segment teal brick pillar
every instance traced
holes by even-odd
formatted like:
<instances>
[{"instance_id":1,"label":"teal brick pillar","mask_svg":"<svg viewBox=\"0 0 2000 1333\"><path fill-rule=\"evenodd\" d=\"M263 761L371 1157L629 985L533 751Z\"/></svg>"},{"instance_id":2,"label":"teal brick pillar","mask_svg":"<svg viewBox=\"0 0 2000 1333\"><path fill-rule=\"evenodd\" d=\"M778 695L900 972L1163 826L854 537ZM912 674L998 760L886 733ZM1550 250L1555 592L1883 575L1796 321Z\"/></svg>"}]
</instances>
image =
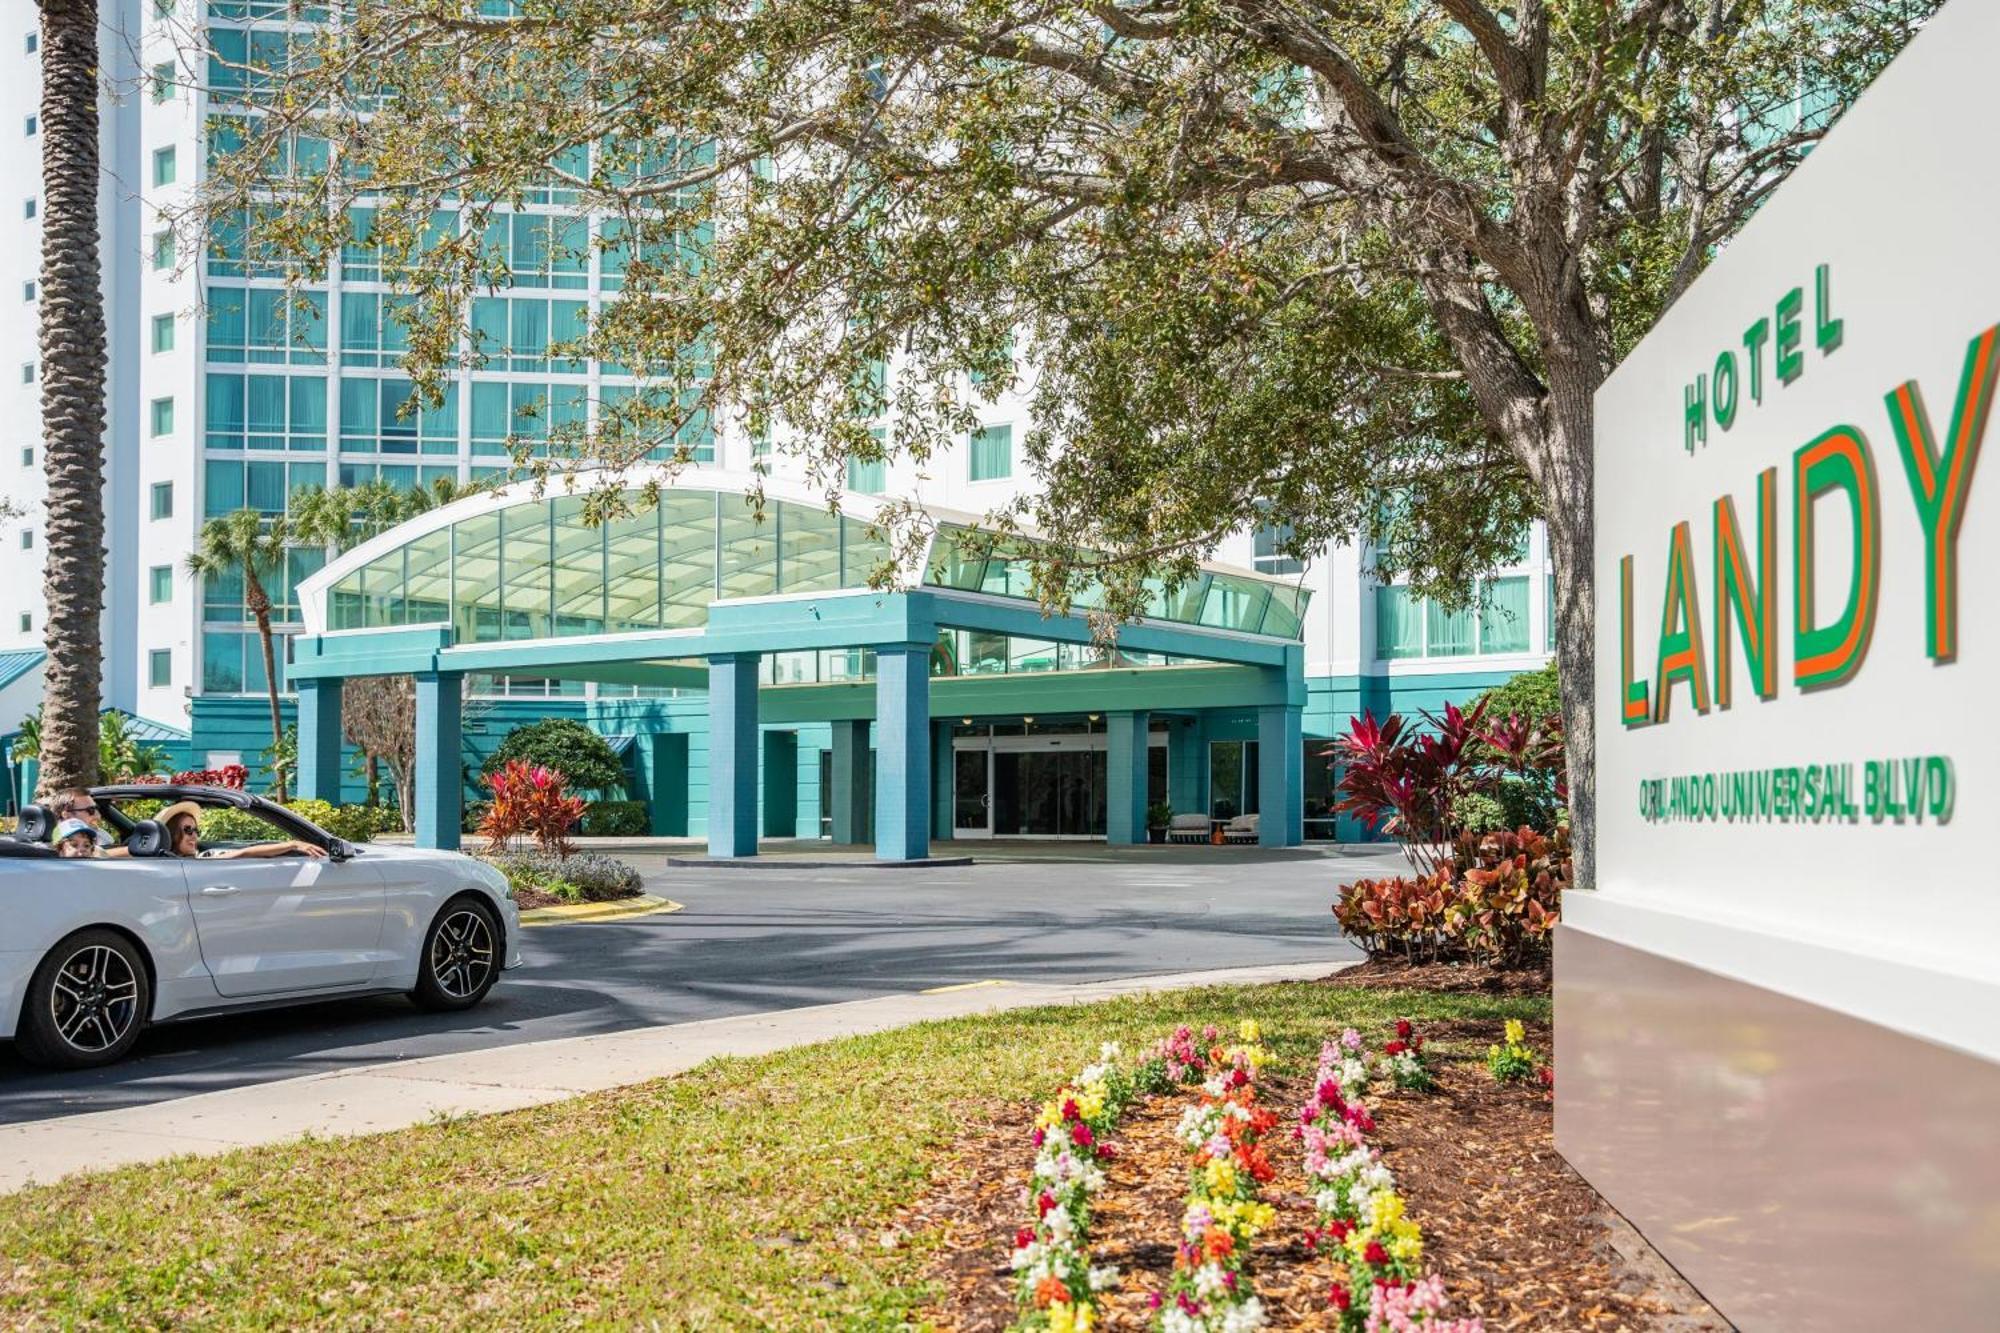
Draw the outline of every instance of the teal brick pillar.
<instances>
[{"instance_id":1,"label":"teal brick pillar","mask_svg":"<svg viewBox=\"0 0 2000 1333\"><path fill-rule=\"evenodd\" d=\"M866 841L870 792L869 722L865 719L841 719L831 722L830 791L823 794L830 820L830 838L835 845L858 845Z\"/></svg>"},{"instance_id":2,"label":"teal brick pillar","mask_svg":"<svg viewBox=\"0 0 2000 1333\"><path fill-rule=\"evenodd\" d=\"M339 679L306 679L296 682L297 704L297 794L302 798L340 804L342 781L342 728L341 717L342 683Z\"/></svg>"},{"instance_id":3,"label":"teal brick pillar","mask_svg":"<svg viewBox=\"0 0 2000 1333\"><path fill-rule=\"evenodd\" d=\"M418 673L414 676L416 696L415 745L416 749L414 842L422 849L456 850L460 845L463 810L464 782L461 764L461 674L454 672Z\"/></svg>"},{"instance_id":4,"label":"teal brick pillar","mask_svg":"<svg viewBox=\"0 0 2000 1333\"><path fill-rule=\"evenodd\" d=\"M1142 711L1120 711L1105 713L1107 732L1107 842L1116 846L1147 842L1146 818L1148 778L1149 713Z\"/></svg>"},{"instance_id":5,"label":"teal brick pillar","mask_svg":"<svg viewBox=\"0 0 2000 1333\"><path fill-rule=\"evenodd\" d=\"M893 861L921 860L929 855L932 800L932 742L929 711L929 667L932 644L926 643L881 645L877 647L877 765L875 837L878 859Z\"/></svg>"},{"instance_id":6,"label":"teal brick pillar","mask_svg":"<svg viewBox=\"0 0 2000 1333\"><path fill-rule=\"evenodd\" d=\"M798 738L796 731L774 731L765 732L763 739L763 832L766 837L790 839L797 836Z\"/></svg>"},{"instance_id":7,"label":"teal brick pillar","mask_svg":"<svg viewBox=\"0 0 2000 1333\"><path fill-rule=\"evenodd\" d=\"M953 725L948 719L931 723L932 747L932 837L935 842L953 840L955 796L954 792L955 766L953 743Z\"/></svg>"},{"instance_id":8,"label":"teal brick pillar","mask_svg":"<svg viewBox=\"0 0 2000 1333\"><path fill-rule=\"evenodd\" d=\"M759 789L758 653L737 653L709 657L709 732L708 837L710 855L718 857L747 857L756 855Z\"/></svg>"},{"instance_id":9,"label":"teal brick pillar","mask_svg":"<svg viewBox=\"0 0 2000 1333\"><path fill-rule=\"evenodd\" d=\"M1267 846L1295 846L1303 844L1302 708L1294 706L1265 706L1258 709L1259 844Z\"/></svg>"},{"instance_id":10,"label":"teal brick pillar","mask_svg":"<svg viewBox=\"0 0 2000 1333\"><path fill-rule=\"evenodd\" d=\"M1209 794L1210 759L1204 714L1197 714L1191 718L1177 719L1169 734L1170 752L1169 756L1170 802L1175 812L1180 814L1193 813L1208 815L1211 809Z\"/></svg>"}]
</instances>

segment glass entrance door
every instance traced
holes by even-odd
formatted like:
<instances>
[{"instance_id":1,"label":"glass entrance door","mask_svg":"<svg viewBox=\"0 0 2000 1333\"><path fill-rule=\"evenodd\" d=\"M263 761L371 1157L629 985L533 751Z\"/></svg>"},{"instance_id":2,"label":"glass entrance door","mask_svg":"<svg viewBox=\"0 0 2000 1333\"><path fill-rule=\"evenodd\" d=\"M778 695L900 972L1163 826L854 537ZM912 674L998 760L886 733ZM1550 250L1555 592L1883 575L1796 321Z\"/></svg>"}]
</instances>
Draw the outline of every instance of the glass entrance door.
<instances>
[{"instance_id":1,"label":"glass entrance door","mask_svg":"<svg viewBox=\"0 0 2000 1333\"><path fill-rule=\"evenodd\" d=\"M992 751L982 748L955 748L953 754L953 832L955 838L980 838L992 836Z\"/></svg>"}]
</instances>

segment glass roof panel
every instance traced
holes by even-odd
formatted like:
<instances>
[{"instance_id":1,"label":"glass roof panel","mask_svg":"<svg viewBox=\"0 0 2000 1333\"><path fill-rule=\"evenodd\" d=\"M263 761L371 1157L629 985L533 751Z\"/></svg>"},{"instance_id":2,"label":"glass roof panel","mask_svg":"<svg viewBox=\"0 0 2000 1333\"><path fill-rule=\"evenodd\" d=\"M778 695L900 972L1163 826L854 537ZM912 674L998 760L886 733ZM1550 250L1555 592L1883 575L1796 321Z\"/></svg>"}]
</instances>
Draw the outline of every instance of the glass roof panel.
<instances>
[{"instance_id":1,"label":"glass roof panel","mask_svg":"<svg viewBox=\"0 0 2000 1333\"><path fill-rule=\"evenodd\" d=\"M777 529L781 518L776 506L768 505L761 515L735 496L723 496L720 505L720 548L717 566L720 576L719 597L726 598L767 596L777 592Z\"/></svg>"}]
</instances>

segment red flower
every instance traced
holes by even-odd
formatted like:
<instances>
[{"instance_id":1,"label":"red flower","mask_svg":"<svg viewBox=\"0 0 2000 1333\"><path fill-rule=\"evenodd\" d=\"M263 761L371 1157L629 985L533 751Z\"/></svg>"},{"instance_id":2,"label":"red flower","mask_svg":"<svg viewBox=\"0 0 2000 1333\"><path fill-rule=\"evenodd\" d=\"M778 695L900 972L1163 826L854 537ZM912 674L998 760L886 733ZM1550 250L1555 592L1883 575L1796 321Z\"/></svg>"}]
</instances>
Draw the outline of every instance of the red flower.
<instances>
[{"instance_id":1,"label":"red flower","mask_svg":"<svg viewBox=\"0 0 2000 1333\"><path fill-rule=\"evenodd\" d=\"M1080 1147L1091 1147L1094 1141L1094 1137L1088 1125L1079 1122L1073 1126L1071 1136L1073 1143Z\"/></svg>"},{"instance_id":2,"label":"red flower","mask_svg":"<svg viewBox=\"0 0 2000 1333\"><path fill-rule=\"evenodd\" d=\"M1398 1019L1395 1025L1397 1038L1402 1041L1407 1042L1411 1039L1413 1030L1410 1021L1406 1019Z\"/></svg>"},{"instance_id":3,"label":"red flower","mask_svg":"<svg viewBox=\"0 0 2000 1333\"><path fill-rule=\"evenodd\" d=\"M1045 1130L1037 1126L1032 1135L1032 1143L1036 1148L1040 1148L1043 1144L1045 1140Z\"/></svg>"},{"instance_id":4,"label":"red flower","mask_svg":"<svg viewBox=\"0 0 2000 1333\"><path fill-rule=\"evenodd\" d=\"M1025 1248L1033 1242L1033 1231L1029 1228L1023 1227L1017 1231L1015 1239L1015 1249Z\"/></svg>"},{"instance_id":5,"label":"red flower","mask_svg":"<svg viewBox=\"0 0 2000 1333\"><path fill-rule=\"evenodd\" d=\"M1249 1082L1249 1076L1245 1070L1239 1068L1232 1070L1228 1085L1232 1088L1241 1088Z\"/></svg>"},{"instance_id":6,"label":"red flower","mask_svg":"<svg viewBox=\"0 0 2000 1333\"><path fill-rule=\"evenodd\" d=\"M1099 1159L1107 1163L1116 1160L1118 1153L1113 1145L1107 1143L1096 1148Z\"/></svg>"},{"instance_id":7,"label":"red flower","mask_svg":"<svg viewBox=\"0 0 2000 1333\"><path fill-rule=\"evenodd\" d=\"M1392 1057L1402 1054L1408 1048L1402 1040L1387 1042L1383 1048L1383 1055Z\"/></svg>"},{"instance_id":8,"label":"red flower","mask_svg":"<svg viewBox=\"0 0 2000 1333\"><path fill-rule=\"evenodd\" d=\"M1076 1103L1073 1099L1065 1098L1061 1109L1063 1118L1066 1122L1080 1119L1080 1113Z\"/></svg>"},{"instance_id":9,"label":"red flower","mask_svg":"<svg viewBox=\"0 0 2000 1333\"><path fill-rule=\"evenodd\" d=\"M1045 1191L1037 1199L1038 1217L1044 1216L1056 1207L1056 1201L1051 1193Z\"/></svg>"},{"instance_id":10,"label":"red flower","mask_svg":"<svg viewBox=\"0 0 2000 1333\"><path fill-rule=\"evenodd\" d=\"M1344 1284L1335 1284L1330 1291L1329 1303L1344 1313L1352 1307L1352 1294Z\"/></svg>"},{"instance_id":11,"label":"red flower","mask_svg":"<svg viewBox=\"0 0 2000 1333\"><path fill-rule=\"evenodd\" d=\"M1344 1219L1335 1219L1329 1223L1326 1234L1336 1243L1343 1242L1353 1229L1353 1223Z\"/></svg>"},{"instance_id":12,"label":"red flower","mask_svg":"<svg viewBox=\"0 0 2000 1333\"><path fill-rule=\"evenodd\" d=\"M1363 1257L1365 1262L1372 1266L1379 1266L1386 1265L1388 1261L1388 1254L1380 1242L1371 1240L1365 1248Z\"/></svg>"}]
</instances>

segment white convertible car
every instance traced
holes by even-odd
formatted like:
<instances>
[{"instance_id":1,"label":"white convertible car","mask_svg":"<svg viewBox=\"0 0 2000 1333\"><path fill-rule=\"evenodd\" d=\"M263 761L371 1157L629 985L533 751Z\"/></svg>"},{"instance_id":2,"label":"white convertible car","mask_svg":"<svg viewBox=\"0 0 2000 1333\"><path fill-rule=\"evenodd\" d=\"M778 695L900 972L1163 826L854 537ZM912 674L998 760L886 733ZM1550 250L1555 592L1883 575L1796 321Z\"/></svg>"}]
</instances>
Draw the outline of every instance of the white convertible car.
<instances>
[{"instance_id":1,"label":"white convertible car","mask_svg":"<svg viewBox=\"0 0 2000 1333\"><path fill-rule=\"evenodd\" d=\"M455 853L347 843L272 802L229 789L154 785L100 787L93 791L110 832L131 854L117 858L60 859L47 842L52 822L41 808L27 806L12 840L0 835L0 1039L13 1038L24 1059L70 1069L107 1063L127 1054L146 1025L249 1009L363 995L403 992L427 1009L460 1010L482 1001L502 970L520 965L519 917L505 878L491 866ZM310 841L329 855L233 859L175 857L158 822L132 819L119 805L163 800L234 809L270 825L270 839Z\"/></svg>"}]
</instances>

